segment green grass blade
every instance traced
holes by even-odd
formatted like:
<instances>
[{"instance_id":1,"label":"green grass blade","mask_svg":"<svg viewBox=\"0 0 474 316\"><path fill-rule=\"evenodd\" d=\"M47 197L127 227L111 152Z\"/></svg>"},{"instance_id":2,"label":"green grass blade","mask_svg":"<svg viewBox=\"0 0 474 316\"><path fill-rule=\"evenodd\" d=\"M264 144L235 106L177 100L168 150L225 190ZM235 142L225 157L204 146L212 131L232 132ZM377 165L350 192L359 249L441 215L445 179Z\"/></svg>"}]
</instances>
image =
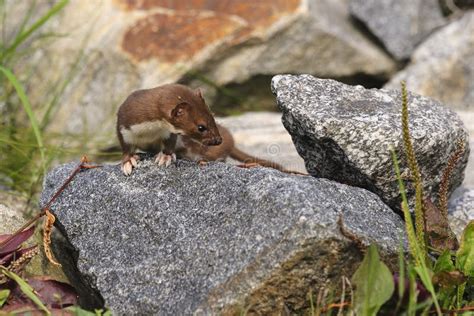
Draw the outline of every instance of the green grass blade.
<instances>
[{"instance_id":1,"label":"green grass blade","mask_svg":"<svg viewBox=\"0 0 474 316\"><path fill-rule=\"evenodd\" d=\"M419 245L409 210L405 187L403 181L402 181L397 157L393 148L391 151L397 177L402 198L402 208L404 215L409 245L412 256L415 261L415 270L428 291L431 293L438 315L442 315L431 278L430 272L426 264L426 258Z\"/></svg>"},{"instance_id":2,"label":"green grass blade","mask_svg":"<svg viewBox=\"0 0 474 316\"><path fill-rule=\"evenodd\" d=\"M0 65L0 70L8 79L15 89L21 101L21 103L29 119L39 148L42 161L43 170L46 171L45 162L45 150L43 142L41 133L39 127L38 122L34 113L32 110L29 100L22 86L17 79L13 73L8 69Z\"/></svg>"},{"instance_id":3,"label":"green grass blade","mask_svg":"<svg viewBox=\"0 0 474 316\"><path fill-rule=\"evenodd\" d=\"M38 29L45 24L48 20L59 12L70 0L62 0L57 3L47 12L27 29L20 33L15 39L12 45L7 48L1 58L3 60L16 51L19 45L27 39Z\"/></svg>"},{"instance_id":4,"label":"green grass blade","mask_svg":"<svg viewBox=\"0 0 474 316\"><path fill-rule=\"evenodd\" d=\"M8 270L2 266L0 266L0 269L4 275L5 275L16 282L20 287L21 291L30 299L42 310L48 315L51 315L50 311L47 308L41 301L38 297L34 292L34 289L24 280L16 274Z\"/></svg>"},{"instance_id":5,"label":"green grass blade","mask_svg":"<svg viewBox=\"0 0 474 316\"><path fill-rule=\"evenodd\" d=\"M397 309L396 307L397 312L400 307L405 293L404 294L405 288L405 261L404 252L403 241L402 236L400 236L399 255L399 274L398 291L398 295L399 299L397 303Z\"/></svg>"},{"instance_id":6,"label":"green grass blade","mask_svg":"<svg viewBox=\"0 0 474 316\"><path fill-rule=\"evenodd\" d=\"M405 186L401 178L401 174L398 162L398 159L394 150L391 149L393 164L394 162L394 167L396 174L399 186L399 190L402 198L402 210L404 215L405 223L405 227L408 239L409 244L410 252L417 265L420 265L420 253L418 252L417 241L415 230L412 220L408 205L408 200L406 196L406 191Z\"/></svg>"}]
</instances>

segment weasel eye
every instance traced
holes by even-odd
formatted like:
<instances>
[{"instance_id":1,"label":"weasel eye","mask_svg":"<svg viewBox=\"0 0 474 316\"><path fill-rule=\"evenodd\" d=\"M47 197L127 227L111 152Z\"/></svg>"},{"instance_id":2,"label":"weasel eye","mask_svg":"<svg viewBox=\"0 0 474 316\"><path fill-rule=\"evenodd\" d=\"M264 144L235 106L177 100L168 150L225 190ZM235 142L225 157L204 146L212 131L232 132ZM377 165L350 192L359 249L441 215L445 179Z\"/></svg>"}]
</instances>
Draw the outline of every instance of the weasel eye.
<instances>
[{"instance_id":1,"label":"weasel eye","mask_svg":"<svg viewBox=\"0 0 474 316\"><path fill-rule=\"evenodd\" d=\"M208 128L203 125L198 125L198 131L202 133L203 132L207 130L207 129Z\"/></svg>"}]
</instances>

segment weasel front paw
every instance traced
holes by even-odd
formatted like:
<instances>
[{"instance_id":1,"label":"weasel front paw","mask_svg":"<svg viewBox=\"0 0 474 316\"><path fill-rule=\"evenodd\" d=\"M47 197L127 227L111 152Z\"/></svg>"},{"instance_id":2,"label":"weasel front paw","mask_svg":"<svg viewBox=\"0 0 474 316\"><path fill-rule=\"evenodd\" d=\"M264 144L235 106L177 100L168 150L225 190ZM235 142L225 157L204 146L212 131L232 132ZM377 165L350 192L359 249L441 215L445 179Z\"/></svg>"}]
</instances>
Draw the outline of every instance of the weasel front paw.
<instances>
[{"instance_id":1,"label":"weasel front paw","mask_svg":"<svg viewBox=\"0 0 474 316\"><path fill-rule=\"evenodd\" d=\"M136 168L138 164L137 161L139 160L139 156L137 155L126 155L122 160L122 164L121 168L124 175L129 176L132 172L133 168Z\"/></svg>"},{"instance_id":2,"label":"weasel front paw","mask_svg":"<svg viewBox=\"0 0 474 316\"><path fill-rule=\"evenodd\" d=\"M172 162L176 161L176 156L174 153L170 155L161 152L157 154L155 158L155 164L156 162L159 166L163 166L167 167L170 166Z\"/></svg>"}]
</instances>

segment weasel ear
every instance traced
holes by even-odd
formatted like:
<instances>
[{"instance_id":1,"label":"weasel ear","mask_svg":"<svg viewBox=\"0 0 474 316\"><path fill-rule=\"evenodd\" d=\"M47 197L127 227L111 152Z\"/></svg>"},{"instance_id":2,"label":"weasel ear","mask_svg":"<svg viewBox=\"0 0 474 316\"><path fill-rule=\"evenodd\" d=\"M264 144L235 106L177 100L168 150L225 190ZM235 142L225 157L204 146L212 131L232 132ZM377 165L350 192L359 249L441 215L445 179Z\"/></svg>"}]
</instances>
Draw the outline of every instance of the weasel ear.
<instances>
[{"instance_id":1,"label":"weasel ear","mask_svg":"<svg viewBox=\"0 0 474 316\"><path fill-rule=\"evenodd\" d=\"M172 110L171 115L174 118L182 116L185 112L187 108L188 104L186 103L181 103L177 105L176 105L174 109Z\"/></svg>"},{"instance_id":2,"label":"weasel ear","mask_svg":"<svg viewBox=\"0 0 474 316\"><path fill-rule=\"evenodd\" d=\"M202 95L201 88L200 90L199 88L195 90L195 94L204 101L204 99Z\"/></svg>"}]
</instances>

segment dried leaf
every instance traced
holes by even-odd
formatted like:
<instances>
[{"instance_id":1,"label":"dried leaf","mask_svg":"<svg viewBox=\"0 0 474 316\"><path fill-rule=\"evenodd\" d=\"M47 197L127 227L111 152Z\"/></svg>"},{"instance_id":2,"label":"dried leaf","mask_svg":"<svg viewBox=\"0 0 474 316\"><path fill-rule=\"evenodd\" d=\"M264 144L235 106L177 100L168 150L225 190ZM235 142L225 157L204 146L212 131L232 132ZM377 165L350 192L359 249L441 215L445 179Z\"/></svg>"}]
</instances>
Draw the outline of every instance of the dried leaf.
<instances>
[{"instance_id":1,"label":"dried leaf","mask_svg":"<svg viewBox=\"0 0 474 316\"><path fill-rule=\"evenodd\" d=\"M438 285L444 288L452 288L456 286L460 285L466 282L467 278L464 274L459 271L455 270L450 272L445 271L437 273L433 276L433 283Z\"/></svg>"},{"instance_id":2,"label":"dried leaf","mask_svg":"<svg viewBox=\"0 0 474 316\"><path fill-rule=\"evenodd\" d=\"M435 264L433 272L435 273L432 279L433 283L438 285L446 289L451 289L465 282L467 278L460 271L456 270L453 261L451 257L451 253L449 250L445 250L441 256L439 256Z\"/></svg>"},{"instance_id":3,"label":"dried leaf","mask_svg":"<svg viewBox=\"0 0 474 316\"><path fill-rule=\"evenodd\" d=\"M19 248L23 242L24 242L33 235L35 228L35 226L31 226L31 227L17 234L9 241L5 244L0 246L0 256L13 252ZM5 240L11 236L10 234L8 235L0 235L0 244Z\"/></svg>"},{"instance_id":4,"label":"dried leaf","mask_svg":"<svg viewBox=\"0 0 474 316\"><path fill-rule=\"evenodd\" d=\"M450 228L449 224L448 219L432 202L428 197L424 201L424 205L425 227L425 231L428 241L429 245L436 249L440 251L449 250L457 250L459 246L458 242L455 235Z\"/></svg>"},{"instance_id":5,"label":"dried leaf","mask_svg":"<svg viewBox=\"0 0 474 316\"><path fill-rule=\"evenodd\" d=\"M45 213L46 218L44 222L43 235L43 243L44 249L46 256L51 263L55 265L60 267L62 265L56 261L53 256L52 253L50 246L51 242L51 236L53 227L55 220L55 218L53 214L47 209L46 208Z\"/></svg>"}]
</instances>

